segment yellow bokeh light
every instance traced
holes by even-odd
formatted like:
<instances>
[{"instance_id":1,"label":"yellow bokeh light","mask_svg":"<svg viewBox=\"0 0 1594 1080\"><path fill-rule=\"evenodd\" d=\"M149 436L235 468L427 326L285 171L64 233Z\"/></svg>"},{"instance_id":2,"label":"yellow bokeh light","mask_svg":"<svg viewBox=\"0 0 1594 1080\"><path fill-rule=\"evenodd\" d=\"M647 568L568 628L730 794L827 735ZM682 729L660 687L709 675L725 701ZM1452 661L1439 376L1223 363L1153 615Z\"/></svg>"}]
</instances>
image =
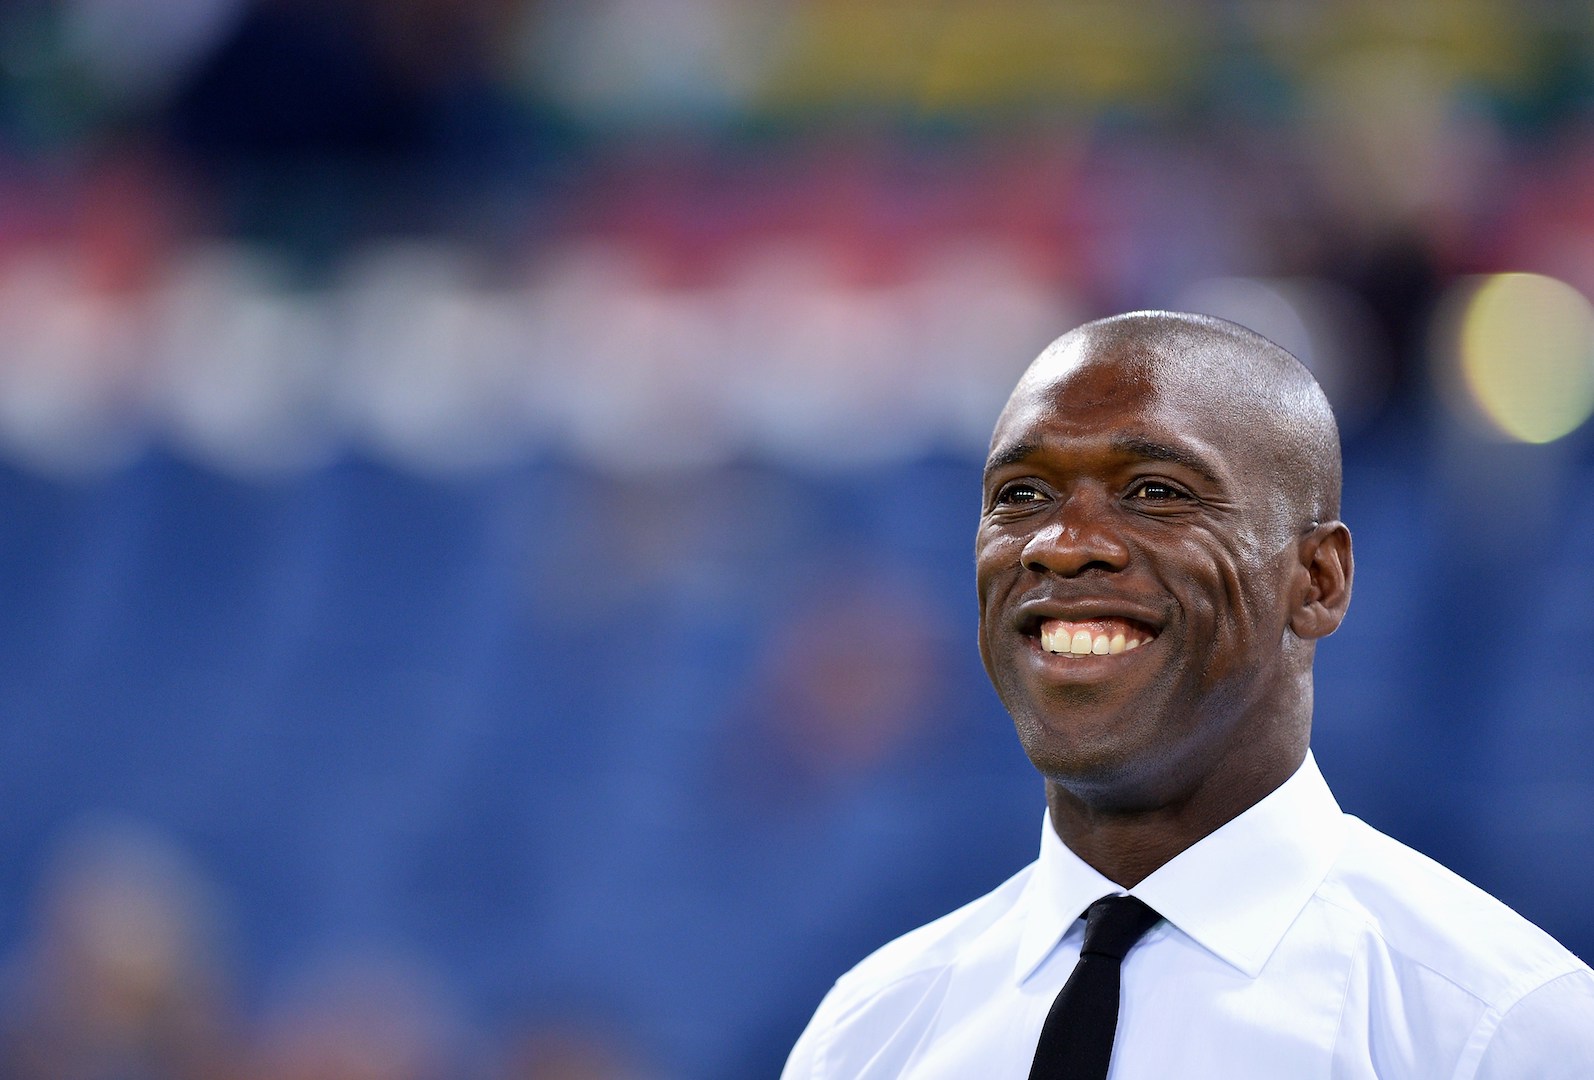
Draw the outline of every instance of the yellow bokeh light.
<instances>
[{"instance_id":1,"label":"yellow bokeh light","mask_svg":"<svg viewBox=\"0 0 1594 1080\"><path fill-rule=\"evenodd\" d=\"M1474 292L1463 314L1460 338L1461 368L1468 390L1485 416L1506 435L1523 442L1548 443L1577 429L1594 411L1594 306L1572 286L1551 277L1526 273L1509 273L1491 276Z\"/></svg>"}]
</instances>

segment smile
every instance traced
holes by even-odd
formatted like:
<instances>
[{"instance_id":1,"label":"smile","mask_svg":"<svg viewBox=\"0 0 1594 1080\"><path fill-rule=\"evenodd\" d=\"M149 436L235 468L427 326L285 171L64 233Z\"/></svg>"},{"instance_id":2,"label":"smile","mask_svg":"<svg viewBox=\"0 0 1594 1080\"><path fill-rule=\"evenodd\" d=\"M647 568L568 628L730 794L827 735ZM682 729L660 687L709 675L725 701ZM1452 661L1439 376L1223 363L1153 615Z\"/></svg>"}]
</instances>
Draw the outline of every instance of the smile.
<instances>
[{"instance_id":1,"label":"smile","mask_svg":"<svg viewBox=\"0 0 1594 1080\"><path fill-rule=\"evenodd\" d=\"M1134 650L1152 639L1153 635L1126 620L1114 618L1104 618L1085 621L1071 621L1059 619L1045 619L1039 626L1040 647L1048 653L1076 656L1100 655L1115 655Z\"/></svg>"}]
</instances>

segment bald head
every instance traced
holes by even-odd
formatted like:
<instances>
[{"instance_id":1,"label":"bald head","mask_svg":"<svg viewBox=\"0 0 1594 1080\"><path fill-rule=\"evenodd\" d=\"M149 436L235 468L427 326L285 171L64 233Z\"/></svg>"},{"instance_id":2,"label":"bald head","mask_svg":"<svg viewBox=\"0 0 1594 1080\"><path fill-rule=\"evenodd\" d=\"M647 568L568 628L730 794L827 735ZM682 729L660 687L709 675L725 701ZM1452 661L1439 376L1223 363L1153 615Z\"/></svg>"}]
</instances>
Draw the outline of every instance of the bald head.
<instances>
[{"instance_id":1,"label":"bald head","mask_svg":"<svg viewBox=\"0 0 1594 1080\"><path fill-rule=\"evenodd\" d=\"M1064 382L1085 366L1112 364L1123 380L1147 383L1170 408L1179 410L1229 443L1218 449L1253 456L1276 481L1281 513L1299 529L1339 517L1341 482L1341 454L1337 425L1325 395L1308 369L1285 349L1243 326L1210 316L1146 310L1090 322L1054 341L1022 376L1007 407Z\"/></svg>"}]
</instances>

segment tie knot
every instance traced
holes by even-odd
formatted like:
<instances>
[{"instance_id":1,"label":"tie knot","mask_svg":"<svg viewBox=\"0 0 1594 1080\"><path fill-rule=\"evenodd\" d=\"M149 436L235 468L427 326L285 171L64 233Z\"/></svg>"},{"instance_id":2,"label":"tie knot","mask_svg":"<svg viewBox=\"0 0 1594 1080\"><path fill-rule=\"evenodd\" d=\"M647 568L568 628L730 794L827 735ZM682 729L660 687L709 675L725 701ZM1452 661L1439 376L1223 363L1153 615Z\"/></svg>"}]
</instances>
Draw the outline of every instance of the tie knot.
<instances>
[{"instance_id":1,"label":"tie knot","mask_svg":"<svg viewBox=\"0 0 1594 1080\"><path fill-rule=\"evenodd\" d=\"M1086 910L1086 930L1081 955L1101 955L1120 961L1140 938L1162 918L1158 913L1139 899L1130 896L1110 895L1097 900Z\"/></svg>"}]
</instances>

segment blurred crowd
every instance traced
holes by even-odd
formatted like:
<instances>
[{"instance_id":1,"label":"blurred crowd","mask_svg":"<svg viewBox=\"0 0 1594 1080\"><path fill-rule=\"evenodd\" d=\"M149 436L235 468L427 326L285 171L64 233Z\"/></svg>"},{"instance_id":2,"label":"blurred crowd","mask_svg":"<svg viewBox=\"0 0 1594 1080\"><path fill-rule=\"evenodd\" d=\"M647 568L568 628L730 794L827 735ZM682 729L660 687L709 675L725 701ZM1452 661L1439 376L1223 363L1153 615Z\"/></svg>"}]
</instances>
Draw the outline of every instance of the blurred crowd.
<instances>
[{"instance_id":1,"label":"blurred crowd","mask_svg":"<svg viewBox=\"0 0 1594 1080\"><path fill-rule=\"evenodd\" d=\"M13 347L0 379L0 447L47 471L113 467L151 432L226 470L302 469L351 442L410 466L468 468L556 445L616 465L714 463L744 452L864 461L974 445L1019 356L1083 315L1143 306L1199 306L1255 324L1310 358L1353 428L1389 405L1408 410L1427 392L1437 317L1471 274L1528 269L1594 292L1594 139L1588 126L1594 17L1580 4L1400 3L827 3L816 0L589 0L585 2L304 0L28 0L0 12L7 80L0 102L0 323Z\"/></svg>"},{"instance_id":2,"label":"blurred crowd","mask_svg":"<svg viewBox=\"0 0 1594 1080\"><path fill-rule=\"evenodd\" d=\"M608 493L641 535L573 535L571 546L625 567L607 589L537 586L533 603L488 581L502 608L468 602L466 610L387 614L444 645L400 649L365 634L367 611L319 615L293 654L252 677L240 652L274 648L257 630L198 627L222 655L181 648L182 664L231 681L254 703L185 714L171 646L110 643L143 677L87 672L87 707L152 714L150 731L110 731L63 703L29 701L20 684L57 698L72 669L32 680L5 663L4 707L22 730L54 720L95 739L89 752L19 754L21 833L57 823L7 850L9 899L27 899L0 982L0 1076L42 1080L593 1080L760 1075L775 1071L800 1019L845 956L1020 862L1034 826L1033 792L1009 736L971 692L978 663L957 641L935 591L907 575L903 561L925 562L904 543L888 574L836 557L782 574L783 595L752 598L733 578L751 572L701 541L725 523L702 511L735 481L719 475L712 492L647 484ZM755 494L729 542L753 558L789 558L791 540L757 535L771 502ZM244 569L221 569L220 595L191 598L192 611L229 600L254 618ZM183 634L184 616L134 604L141 634ZM445 559L398 586L428 597L436 581L457 578L461 560ZM652 632L661 639L617 668L596 656ZM145 573L158 588L194 589L185 572ZM609 611L623 604L639 626L614 628ZM332 568L327 588L348 588L349 570ZM719 564L682 570L686 550ZM543 629L502 627L503 619L542 620ZM477 674L449 670L450 648ZM446 537L450 527L401 518ZM165 518L175 532L196 519Z\"/></svg>"},{"instance_id":3,"label":"blurred crowd","mask_svg":"<svg viewBox=\"0 0 1594 1080\"><path fill-rule=\"evenodd\" d=\"M1329 391L1347 436L1347 515L1358 534L1358 597L1348 628L1323 648L1318 756L1349 809L1467 872L1586 953L1593 874L1564 858L1594 842L1592 519L1575 498L1594 458L1594 6L1540 0L12 0L0 6L0 633L0 1077L28 1080L736 1080L772 1074L829 980L874 944L984 891L1031 858L1040 797L973 655L969 546L984 439L1014 376L1051 337L1089 316L1152 305L1202 311L1246 322L1302 356ZM1457 662L1454 641L1488 636L1487 662Z\"/></svg>"},{"instance_id":4,"label":"blurred crowd","mask_svg":"<svg viewBox=\"0 0 1594 1080\"><path fill-rule=\"evenodd\" d=\"M419 966L399 956L350 955L324 961L306 971L254 1021L244 1024L226 952L224 906L188 858L161 835L123 820L81 825L61 846L45 875L28 938L6 966L0 1026L0 1074L11 1080L500 1080L641 1080L650 1074L624 1059L616 1033L547 1022L491 1048L473 1043Z\"/></svg>"}]
</instances>

